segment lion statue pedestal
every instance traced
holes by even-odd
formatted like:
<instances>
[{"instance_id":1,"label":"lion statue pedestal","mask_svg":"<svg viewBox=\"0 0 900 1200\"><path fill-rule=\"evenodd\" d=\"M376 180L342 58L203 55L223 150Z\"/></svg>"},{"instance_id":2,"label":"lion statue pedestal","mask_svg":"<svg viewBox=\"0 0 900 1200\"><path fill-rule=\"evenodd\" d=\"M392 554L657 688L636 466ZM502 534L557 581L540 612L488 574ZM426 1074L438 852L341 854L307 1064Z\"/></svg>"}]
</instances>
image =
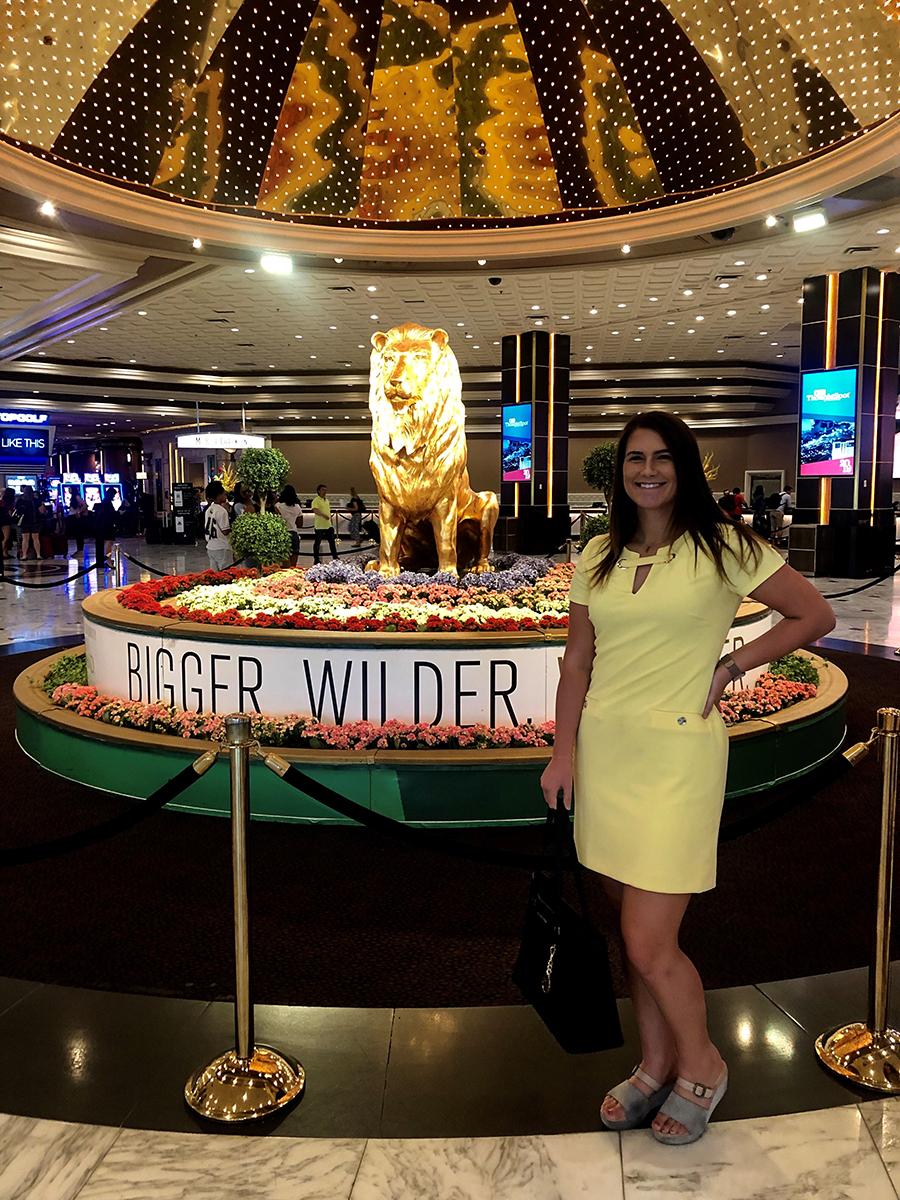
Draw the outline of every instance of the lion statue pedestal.
<instances>
[{"instance_id":1,"label":"lion statue pedestal","mask_svg":"<svg viewBox=\"0 0 900 1200\"><path fill-rule=\"evenodd\" d=\"M489 554L500 507L494 492L473 493L468 480L465 417L459 368L446 331L408 323L372 337L369 405L372 416L372 442L370 466L379 493L380 555L369 567L390 578L402 571L433 567L450 574L490 571Z\"/></svg>"}]
</instances>

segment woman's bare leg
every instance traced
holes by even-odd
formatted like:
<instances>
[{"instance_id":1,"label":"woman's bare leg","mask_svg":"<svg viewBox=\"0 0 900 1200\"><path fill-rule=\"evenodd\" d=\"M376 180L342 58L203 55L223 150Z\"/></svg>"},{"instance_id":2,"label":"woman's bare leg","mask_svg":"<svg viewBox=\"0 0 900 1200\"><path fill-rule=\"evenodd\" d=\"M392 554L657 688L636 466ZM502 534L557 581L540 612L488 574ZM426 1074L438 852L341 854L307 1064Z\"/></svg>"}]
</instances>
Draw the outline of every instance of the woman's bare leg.
<instances>
[{"instance_id":1,"label":"woman's bare leg","mask_svg":"<svg viewBox=\"0 0 900 1200\"><path fill-rule=\"evenodd\" d=\"M627 962L638 978L635 1003L645 1056L645 1071L662 1082L663 1077L650 1069L650 1058L660 1053L660 1032L666 1028L674 1042L676 1067L665 1079L676 1073L694 1082L712 1087L720 1078L725 1065L708 1035L704 990L697 970L678 945L678 932L691 895L655 893L622 884L620 919ZM658 1114L652 1126L660 1132L674 1134L686 1132L680 1124ZM708 1107L709 1101L701 1101L687 1092L682 1095L703 1107ZM645 1027L650 1046L643 1045ZM655 1006L656 1012L647 1002L647 995Z\"/></svg>"},{"instance_id":2,"label":"woman's bare leg","mask_svg":"<svg viewBox=\"0 0 900 1200\"><path fill-rule=\"evenodd\" d=\"M651 1077L662 1083L671 1080L676 1075L677 1055L673 1033L655 1000L640 975L625 954L623 964L628 981L629 993L636 1015L640 1035L642 1056L641 1067ZM602 883L621 923L622 904L625 885L602 875ZM606 1096L600 1109L611 1121L624 1120L624 1111L614 1098ZM652 1090L633 1076L631 1082L648 1096Z\"/></svg>"}]
</instances>

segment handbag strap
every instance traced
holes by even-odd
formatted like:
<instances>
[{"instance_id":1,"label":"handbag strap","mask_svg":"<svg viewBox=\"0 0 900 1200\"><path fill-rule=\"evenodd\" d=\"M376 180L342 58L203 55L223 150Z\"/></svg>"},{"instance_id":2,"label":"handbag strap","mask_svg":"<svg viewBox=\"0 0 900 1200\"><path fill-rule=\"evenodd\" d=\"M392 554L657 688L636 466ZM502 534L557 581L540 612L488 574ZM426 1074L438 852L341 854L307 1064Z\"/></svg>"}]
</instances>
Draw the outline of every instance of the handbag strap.
<instances>
[{"instance_id":1,"label":"handbag strap","mask_svg":"<svg viewBox=\"0 0 900 1200\"><path fill-rule=\"evenodd\" d=\"M563 889L563 875L565 860L570 859L579 903L583 915L589 919L581 864L578 859L573 827L570 812L559 802L556 809L548 809L544 833L544 853L546 853L548 841L552 846L557 886L561 896Z\"/></svg>"}]
</instances>

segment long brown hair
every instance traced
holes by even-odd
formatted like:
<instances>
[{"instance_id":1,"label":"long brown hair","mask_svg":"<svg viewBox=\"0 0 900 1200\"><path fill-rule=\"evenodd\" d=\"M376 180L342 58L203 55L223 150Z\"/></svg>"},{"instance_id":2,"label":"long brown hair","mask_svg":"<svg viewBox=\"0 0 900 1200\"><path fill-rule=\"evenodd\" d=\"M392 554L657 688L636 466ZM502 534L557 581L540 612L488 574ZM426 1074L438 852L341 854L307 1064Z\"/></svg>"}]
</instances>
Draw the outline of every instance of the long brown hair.
<instances>
[{"instance_id":1,"label":"long brown hair","mask_svg":"<svg viewBox=\"0 0 900 1200\"><path fill-rule=\"evenodd\" d=\"M623 467L629 440L636 430L647 429L658 434L671 454L676 474L677 487L672 522L676 537L686 533L693 541L695 557L701 552L713 561L718 576L724 581L727 577L724 562L727 553L738 564L745 564L751 557L755 567L761 560L761 540L739 520L732 520L713 498L706 479L696 438L684 421L672 414L656 411L635 416L625 426L618 444L612 497L610 501L609 546L597 565L593 579L596 584L603 584L613 570L625 547L636 536L639 520L638 507L624 490ZM737 549L727 540L728 529L737 533Z\"/></svg>"}]
</instances>

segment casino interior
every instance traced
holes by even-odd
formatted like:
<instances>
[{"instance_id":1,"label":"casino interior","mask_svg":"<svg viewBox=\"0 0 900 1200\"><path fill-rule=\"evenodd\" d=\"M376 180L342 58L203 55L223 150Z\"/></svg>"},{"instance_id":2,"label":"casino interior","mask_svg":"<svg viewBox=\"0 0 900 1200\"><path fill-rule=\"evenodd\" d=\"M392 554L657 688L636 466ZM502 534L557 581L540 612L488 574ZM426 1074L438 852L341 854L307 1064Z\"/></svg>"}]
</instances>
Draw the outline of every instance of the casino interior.
<instances>
[{"instance_id":1,"label":"casino interior","mask_svg":"<svg viewBox=\"0 0 900 1200\"><path fill-rule=\"evenodd\" d=\"M683 0L388 0L124 0L117 4L9 0L0 68L0 660L5 798L0 869L6 953L0 968L0 1197L63 1200L199 1197L330 1200L824 1197L887 1200L900 1196L900 1035L881 1053L900 1013L890 994L892 842L900 752L900 230L900 10L893 1L708 4ZM693 900L681 938L704 979L711 1032L730 1068L730 1088L703 1140L675 1152L640 1129L606 1132L596 1113L604 1093L641 1056L611 910L595 879L585 879L590 917L607 938L622 1036L589 1053L570 1053L512 980L533 866L546 851L539 777L549 758L572 570L589 538L608 531L612 448L635 413L676 413L695 433L711 493L831 600L838 624L827 638L739 679L723 701L730 750L716 889ZM745 598L724 647L731 651L772 629L778 614ZM878 725L879 752L852 769L843 752Z\"/></svg>"}]
</instances>

